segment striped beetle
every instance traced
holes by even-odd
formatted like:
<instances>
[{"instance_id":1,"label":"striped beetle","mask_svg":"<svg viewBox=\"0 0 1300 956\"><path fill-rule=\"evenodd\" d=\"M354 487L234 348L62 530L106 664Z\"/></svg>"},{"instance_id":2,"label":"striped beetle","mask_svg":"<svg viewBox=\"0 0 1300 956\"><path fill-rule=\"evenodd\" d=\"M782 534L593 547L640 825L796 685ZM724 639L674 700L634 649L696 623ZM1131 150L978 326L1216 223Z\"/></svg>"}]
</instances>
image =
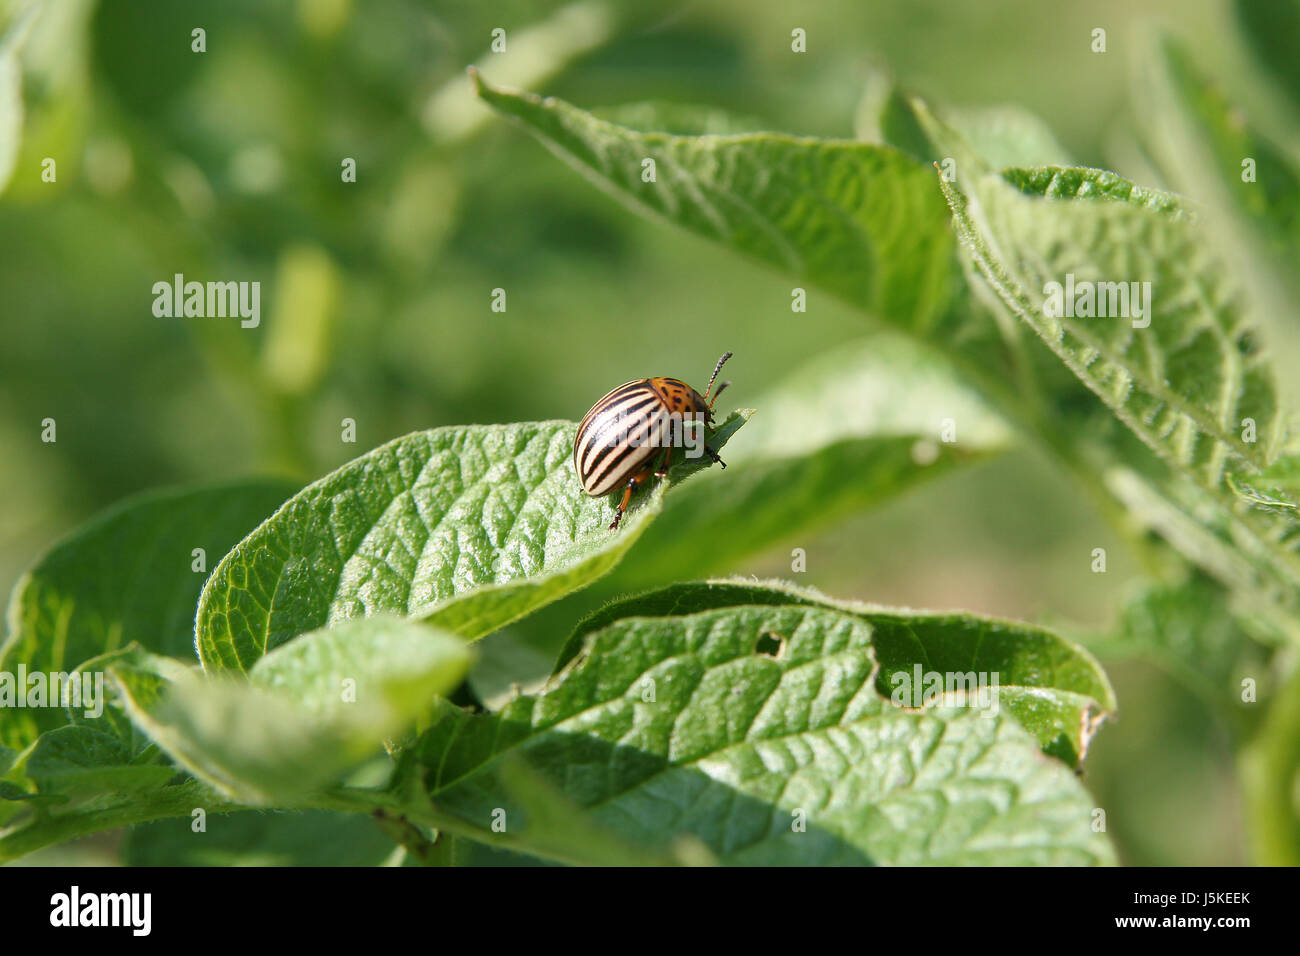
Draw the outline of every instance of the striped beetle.
<instances>
[{"instance_id":1,"label":"striped beetle","mask_svg":"<svg viewBox=\"0 0 1300 956\"><path fill-rule=\"evenodd\" d=\"M732 353L727 351L718 361L703 396L681 380L666 377L644 378L617 387L596 402L583 418L577 430L574 449L574 465L584 491L595 498L621 487L625 491L609 530L617 529L634 489L652 476L665 477L673 443L673 426L688 416L713 425L713 404L730 382L725 382L709 397L719 372ZM702 450L713 461L726 467L717 453L705 443ZM657 465L651 461L662 448Z\"/></svg>"}]
</instances>

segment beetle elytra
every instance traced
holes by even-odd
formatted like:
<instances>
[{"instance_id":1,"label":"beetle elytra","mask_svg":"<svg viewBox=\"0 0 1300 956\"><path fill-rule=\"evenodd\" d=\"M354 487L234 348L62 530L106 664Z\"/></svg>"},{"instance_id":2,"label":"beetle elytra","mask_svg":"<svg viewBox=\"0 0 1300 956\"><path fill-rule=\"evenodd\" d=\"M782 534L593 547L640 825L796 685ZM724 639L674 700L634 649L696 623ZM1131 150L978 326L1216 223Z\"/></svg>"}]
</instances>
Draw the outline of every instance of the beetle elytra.
<instances>
[{"instance_id":1,"label":"beetle elytra","mask_svg":"<svg viewBox=\"0 0 1300 956\"><path fill-rule=\"evenodd\" d=\"M624 494L609 529L617 529L634 489L651 477L665 477L673 445L680 440L682 423L688 420L701 421L706 426L713 425L713 404L730 382L722 382L715 393L712 388L723 365L733 355L729 351L719 359L703 395L679 379L663 377L638 379L613 389L592 406L578 426L574 449L574 465L584 491L595 498L622 487ZM704 442L702 451L713 461L726 466L717 453Z\"/></svg>"}]
</instances>

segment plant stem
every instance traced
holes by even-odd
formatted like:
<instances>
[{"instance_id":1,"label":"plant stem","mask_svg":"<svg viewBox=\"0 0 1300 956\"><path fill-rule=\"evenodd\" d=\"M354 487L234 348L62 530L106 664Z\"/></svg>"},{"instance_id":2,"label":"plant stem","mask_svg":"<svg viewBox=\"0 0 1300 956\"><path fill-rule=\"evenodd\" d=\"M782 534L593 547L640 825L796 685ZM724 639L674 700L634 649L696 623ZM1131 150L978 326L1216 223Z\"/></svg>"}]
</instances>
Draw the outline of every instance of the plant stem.
<instances>
[{"instance_id":1,"label":"plant stem","mask_svg":"<svg viewBox=\"0 0 1300 956\"><path fill-rule=\"evenodd\" d=\"M404 815L395 813L380 807L371 814L384 832L424 866L452 865L452 836L437 830L431 839Z\"/></svg>"},{"instance_id":2,"label":"plant stem","mask_svg":"<svg viewBox=\"0 0 1300 956\"><path fill-rule=\"evenodd\" d=\"M1253 860L1257 865L1278 866L1300 866L1300 820L1295 805L1295 782L1300 769L1300 665L1296 665L1276 695L1255 737L1239 757L1240 778L1244 796Z\"/></svg>"},{"instance_id":3,"label":"plant stem","mask_svg":"<svg viewBox=\"0 0 1300 956\"><path fill-rule=\"evenodd\" d=\"M95 833L159 819L190 815L198 807L209 813L221 814L255 808L221 802L214 803L211 792L194 782L184 784L155 791L146 799L107 809L48 816L0 836L0 863L12 861L45 847Z\"/></svg>"},{"instance_id":4,"label":"plant stem","mask_svg":"<svg viewBox=\"0 0 1300 956\"><path fill-rule=\"evenodd\" d=\"M7 832L0 830L0 863L11 861L46 847L96 833L161 819L187 816L199 807L210 815L268 808L228 802L214 795L211 789L194 779L181 785L165 788L116 807L39 817ZM400 814L395 798L382 791L337 790L316 795L300 806L280 806L276 809L302 810L313 809L352 813L373 813Z\"/></svg>"}]
</instances>

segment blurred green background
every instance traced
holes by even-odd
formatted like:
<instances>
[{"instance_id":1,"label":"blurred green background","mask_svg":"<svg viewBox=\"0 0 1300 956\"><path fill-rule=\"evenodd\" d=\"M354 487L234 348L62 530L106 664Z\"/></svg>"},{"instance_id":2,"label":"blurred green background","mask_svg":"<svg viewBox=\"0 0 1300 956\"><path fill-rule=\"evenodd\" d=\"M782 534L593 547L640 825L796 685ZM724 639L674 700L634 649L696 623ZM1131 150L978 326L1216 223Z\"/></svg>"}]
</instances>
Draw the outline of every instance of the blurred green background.
<instances>
[{"instance_id":1,"label":"blurred green background","mask_svg":"<svg viewBox=\"0 0 1300 956\"><path fill-rule=\"evenodd\" d=\"M929 100L958 107L1019 103L1042 116L1078 162L1116 169L1152 186L1129 119L1126 40L1143 19L1164 21L1187 41L1208 73L1230 76L1244 57L1227 4L1208 0L869 4L838 0L800 9L730 0L666 4L370 0L57 0L46 5L0 0L0 24L35 9L24 57L23 142L0 211L0 586L7 587L50 541L120 497L148 488L273 470L309 480L369 448L412 430L454 423L578 417L610 386L643 375L673 375L701 384L718 354L732 348L730 403L744 406L793 367L869 332L858 314L814 292L807 315L790 315L790 280L623 208L470 97L464 67L477 62L490 80L532 87L591 109L650 99L705 104L756 118L764 128L848 138L867 77L881 68ZM941 480L807 540L807 583L837 596L932 608L960 608L1101 629L1109 625L1131 581L1133 563L1068 477L1033 451L1019 450ZM1121 700L1120 718L1099 734L1085 776L1127 864L1244 863L1243 823L1226 730L1189 694L1152 666L1105 660ZM232 319L157 319L152 285L182 271L188 278L261 281L262 325L245 331ZM789 545L734 571L789 576ZM1109 549L1108 574L1090 572L1092 548ZM1092 28L1107 29L1108 53L1089 51ZM790 30L807 30L808 53L791 54ZM494 27L507 30L507 53L488 52ZM357 444L340 442L341 419L356 419ZM342 158L356 159L357 182L340 182ZM490 311L491 291L506 288L508 312ZM44 418L57 420L58 443L40 441ZM43 158L57 160L57 182L41 181ZM193 28L206 30L206 53L191 52Z\"/></svg>"}]
</instances>

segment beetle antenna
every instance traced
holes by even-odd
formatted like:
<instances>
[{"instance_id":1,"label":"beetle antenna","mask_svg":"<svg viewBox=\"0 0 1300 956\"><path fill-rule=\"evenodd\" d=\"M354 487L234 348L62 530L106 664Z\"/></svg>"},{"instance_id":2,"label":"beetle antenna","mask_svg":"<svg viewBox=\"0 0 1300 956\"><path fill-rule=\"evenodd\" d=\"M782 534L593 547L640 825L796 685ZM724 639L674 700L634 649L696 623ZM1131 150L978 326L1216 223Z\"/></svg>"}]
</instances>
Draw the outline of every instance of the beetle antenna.
<instances>
[{"instance_id":1,"label":"beetle antenna","mask_svg":"<svg viewBox=\"0 0 1300 956\"><path fill-rule=\"evenodd\" d=\"M733 383L728 380L719 385L709 404L710 409L711 409L725 388L726 388Z\"/></svg>"},{"instance_id":2,"label":"beetle antenna","mask_svg":"<svg viewBox=\"0 0 1300 956\"><path fill-rule=\"evenodd\" d=\"M732 357L733 353L728 351L719 359L714 369L707 388L706 389L705 398L708 399L718 374L726 361ZM725 383L719 389L719 394L724 387L730 383ZM713 399L716 400L716 394Z\"/></svg>"}]
</instances>

